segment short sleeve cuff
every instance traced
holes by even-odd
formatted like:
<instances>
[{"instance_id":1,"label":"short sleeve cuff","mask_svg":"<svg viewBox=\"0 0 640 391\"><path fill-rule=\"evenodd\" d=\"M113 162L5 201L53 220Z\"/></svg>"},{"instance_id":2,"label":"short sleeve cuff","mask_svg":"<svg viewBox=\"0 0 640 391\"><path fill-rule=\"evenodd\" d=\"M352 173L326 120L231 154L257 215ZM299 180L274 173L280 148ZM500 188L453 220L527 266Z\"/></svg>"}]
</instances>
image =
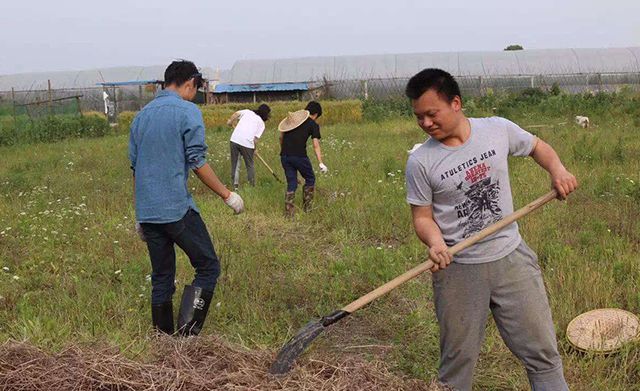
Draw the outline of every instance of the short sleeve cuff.
<instances>
[{"instance_id":1,"label":"short sleeve cuff","mask_svg":"<svg viewBox=\"0 0 640 391\"><path fill-rule=\"evenodd\" d=\"M530 156L538 142L538 137L532 135L529 145L525 152L524 156Z\"/></svg>"},{"instance_id":2,"label":"short sleeve cuff","mask_svg":"<svg viewBox=\"0 0 640 391\"><path fill-rule=\"evenodd\" d=\"M406 201L409 204L415 206L427 206L432 205L432 202L423 200L419 200L412 198L407 198Z\"/></svg>"}]
</instances>

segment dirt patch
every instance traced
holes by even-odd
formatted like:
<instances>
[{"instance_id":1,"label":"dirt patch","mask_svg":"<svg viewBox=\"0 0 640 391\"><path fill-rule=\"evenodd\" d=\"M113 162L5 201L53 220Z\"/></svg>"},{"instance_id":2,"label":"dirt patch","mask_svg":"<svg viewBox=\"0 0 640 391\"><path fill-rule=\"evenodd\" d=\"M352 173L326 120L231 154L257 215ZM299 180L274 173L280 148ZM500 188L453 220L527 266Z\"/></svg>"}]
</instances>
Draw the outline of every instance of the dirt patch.
<instances>
[{"instance_id":1,"label":"dirt patch","mask_svg":"<svg viewBox=\"0 0 640 391\"><path fill-rule=\"evenodd\" d=\"M355 357L339 358L328 356L316 356L312 359L303 359L287 376L277 377L268 374L268 368L274 357L274 352L250 350L231 345L213 337L182 339L167 337L158 337L151 342L150 350L154 352L146 362L140 362L129 359L113 348L69 347L58 354L50 354L28 344L9 341L0 346L0 389L5 390L238 390L419 390L433 391L446 389L434 383L428 384L419 380L407 379L390 372L382 361L368 361Z\"/></svg>"}]
</instances>

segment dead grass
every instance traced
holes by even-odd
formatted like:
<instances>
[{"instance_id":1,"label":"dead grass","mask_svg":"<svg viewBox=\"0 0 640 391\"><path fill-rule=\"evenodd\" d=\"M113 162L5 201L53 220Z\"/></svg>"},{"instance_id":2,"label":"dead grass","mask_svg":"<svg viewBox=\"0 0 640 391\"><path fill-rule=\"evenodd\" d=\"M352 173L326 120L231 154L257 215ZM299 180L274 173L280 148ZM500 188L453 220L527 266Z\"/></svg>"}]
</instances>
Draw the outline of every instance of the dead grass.
<instances>
[{"instance_id":1,"label":"dead grass","mask_svg":"<svg viewBox=\"0 0 640 391\"><path fill-rule=\"evenodd\" d=\"M268 374L268 368L274 356L273 352L249 350L226 343L216 338L178 339L163 336L154 338L151 342L152 356L143 363L128 358L114 348L104 348L71 346L56 354L50 354L27 343L9 341L0 346L0 389L5 390L208 390L419 390L433 391L446 389L433 382L429 384L418 380L407 379L390 372L382 361L368 361L355 357L339 358L314 355L315 359L304 359L286 376L278 377Z\"/></svg>"}]
</instances>

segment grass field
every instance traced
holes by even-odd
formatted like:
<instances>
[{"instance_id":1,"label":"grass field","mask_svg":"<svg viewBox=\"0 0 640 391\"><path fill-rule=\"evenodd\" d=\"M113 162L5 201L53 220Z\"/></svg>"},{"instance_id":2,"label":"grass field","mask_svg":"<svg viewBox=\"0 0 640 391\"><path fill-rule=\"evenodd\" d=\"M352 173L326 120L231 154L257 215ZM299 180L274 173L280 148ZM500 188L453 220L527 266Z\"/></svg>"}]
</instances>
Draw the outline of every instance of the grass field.
<instances>
[{"instance_id":1,"label":"grass field","mask_svg":"<svg viewBox=\"0 0 640 391\"><path fill-rule=\"evenodd\" d=\"M250 348L276 350L300 325L341 307L422 261L427 251L412 231L410 212L405 202L404 171L408 148L426 137L408 116L349 124L347 122L322 127L322 150L331 173L319 176L315 209L309 214L298 213L294 222L282 218L284 189L263 166L257 165L257 187L240 187L247 207L246 213L235 217L214 194L193 178L189 183L213 238L223 269L204 332ZM123 348L129 356L145 356L150 334L150 266L145 245L135 236L126 135L0 148L0 342L12 338L55 351L71 343L108 343ZM496 111L526 127L556 148L565 164L578 177L581 187L567 202L553 202L520 222L523 237L540 256L566 372L572 390L640 390L640 346L631 346L618 354L600 357L574 352L566 341L564 330L571 319L582 312L599 307L618 307L640 314L640 111L601 108L575 113L575 104L549 106L548 100L501 108L501 102L469 106L469 114L488 114L491 104L499 105ZM384 359L394 371L425 380L435 377L438 363L438 332L431 300L430 276L424 274L340 323L319 340L314 349ZM524 370L505 347L491 322L476 371L475 390L528 389ZM519 208L550 189L546 174L530 158L514 159L510 165L515 206ZM227 184L229 182L228 131L208 132L209 162ZM282 178L277 149L276 117L269 124L258 151ZM191 282L192 270L183 254L179 253L177 302L183 284ZM593 126L585 131L570 122L575 114L589 115Z\"/></svg>"}]
</instances>

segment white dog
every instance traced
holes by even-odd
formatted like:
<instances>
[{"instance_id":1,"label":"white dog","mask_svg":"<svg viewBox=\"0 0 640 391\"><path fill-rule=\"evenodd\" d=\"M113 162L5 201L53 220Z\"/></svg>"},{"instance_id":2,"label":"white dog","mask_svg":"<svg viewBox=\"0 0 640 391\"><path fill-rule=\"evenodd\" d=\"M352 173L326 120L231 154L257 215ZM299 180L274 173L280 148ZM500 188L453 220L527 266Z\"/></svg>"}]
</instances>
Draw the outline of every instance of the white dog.
<instances>
[{"instance_id":1,"label":"white dog","mask_svg":"<svg viewBox=\"0 0 640 391\"><path fill-rule=\"evenodd\" d=\"M580 126L583 128L588 128L590 124L589 118L585 116L576 116L575 118L575 122Z\"/></svg>"}]
</instances>

